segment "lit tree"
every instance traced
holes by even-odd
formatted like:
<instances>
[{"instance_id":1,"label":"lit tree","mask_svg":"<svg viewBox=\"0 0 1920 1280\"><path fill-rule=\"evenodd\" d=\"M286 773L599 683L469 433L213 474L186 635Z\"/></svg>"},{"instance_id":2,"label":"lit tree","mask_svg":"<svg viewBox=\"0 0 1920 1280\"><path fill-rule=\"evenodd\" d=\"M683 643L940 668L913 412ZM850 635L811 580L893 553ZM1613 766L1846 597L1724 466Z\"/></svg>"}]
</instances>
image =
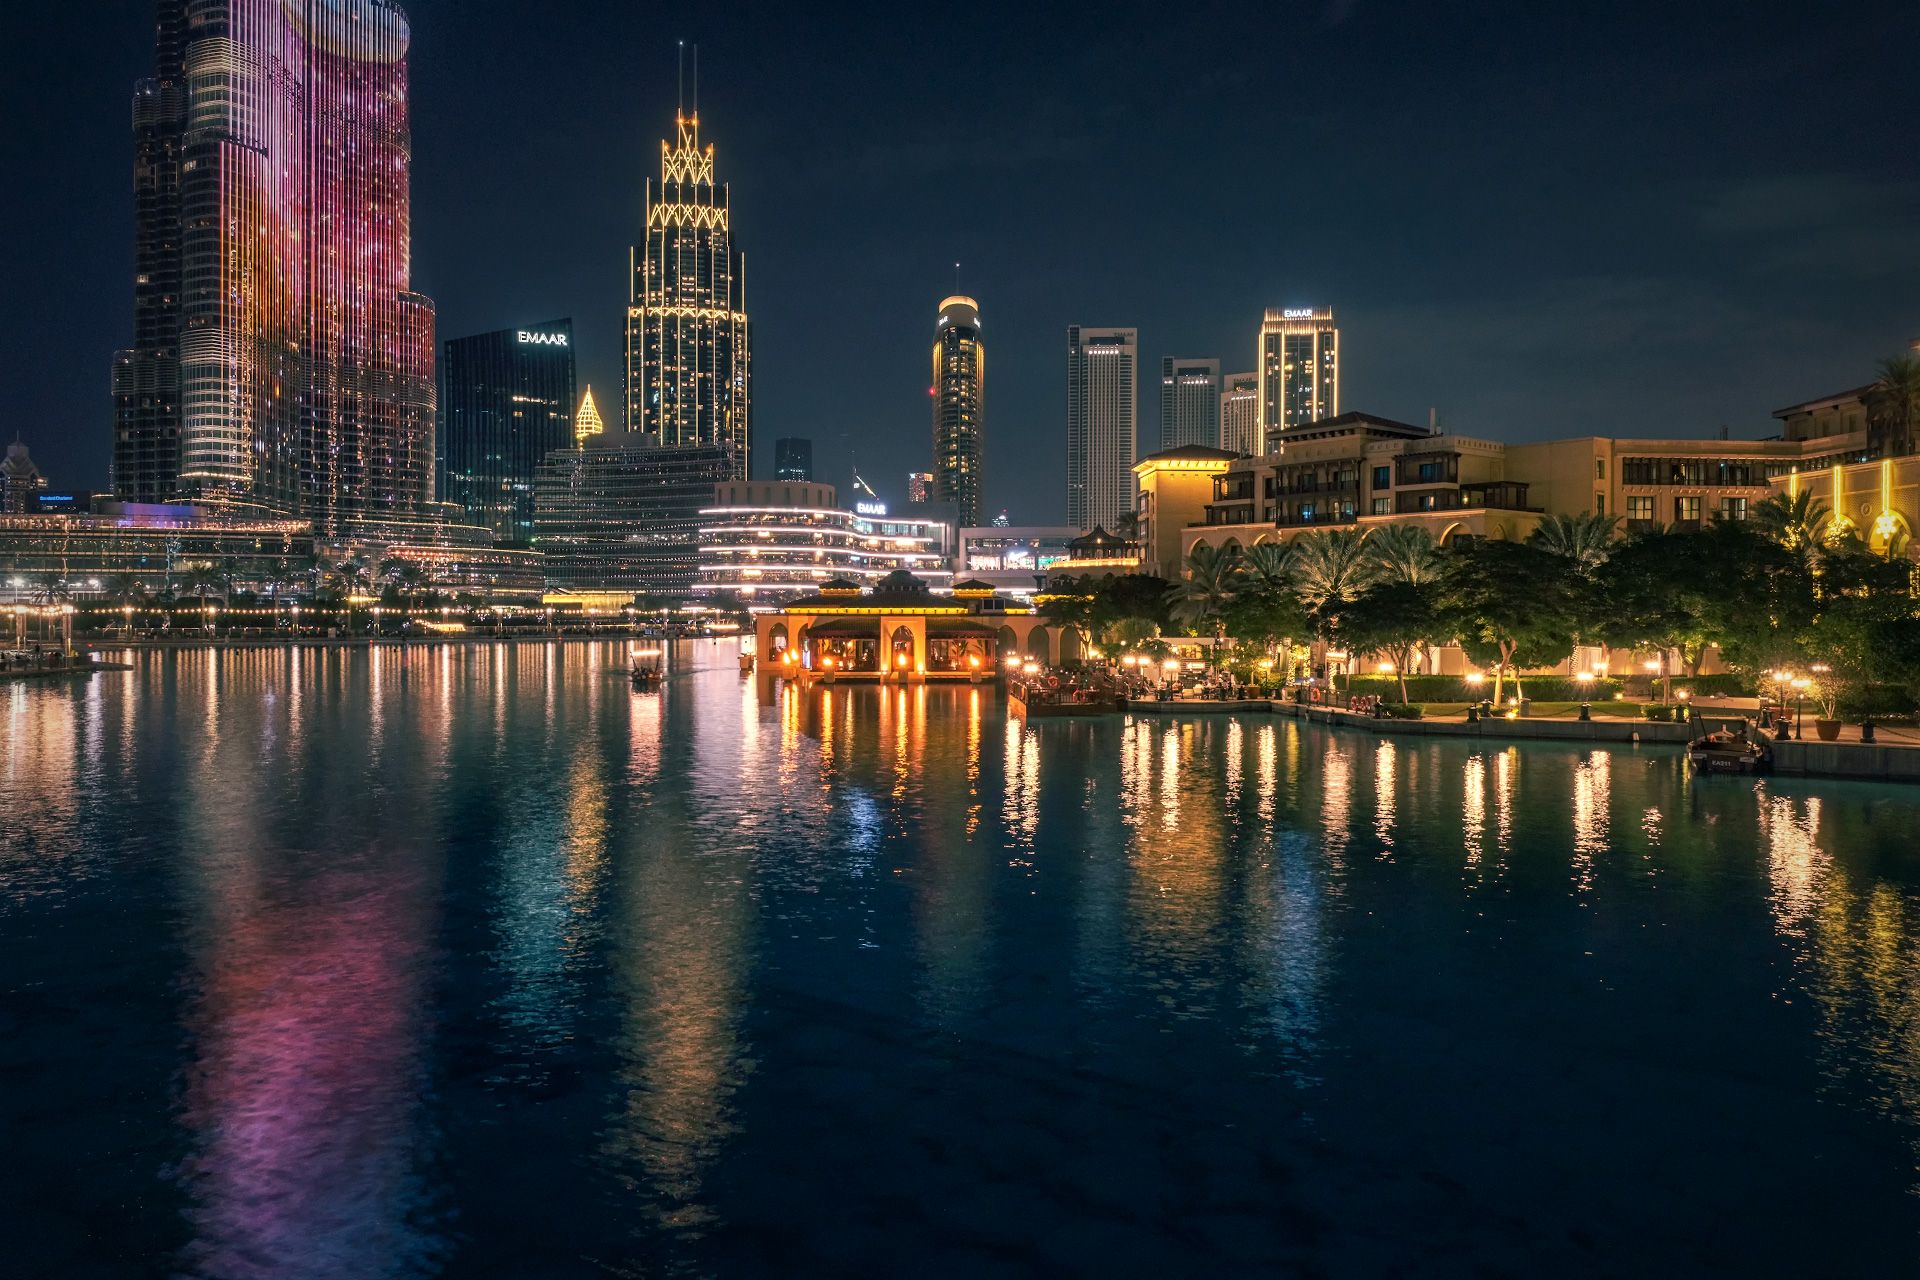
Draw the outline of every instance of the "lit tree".
<instances>
[{"instance_id":1,"label":"lit tree","mask_svg":"<svg viewBox=\"0 0 1920 1280\"><path fill-rule=\"evenodd\" d=\"M1920 357L1905 353L1882 362L1875 382L1865 396L1870 447L1881 456L1902 456L1915 451L1917 429L1920 425Z\"/></svg>"},{"instance_id":2,"label":"lit tree","mask_svg":"<svg viewBox=\"0 0 1920 1280\"><path fill-rule=\"evenodd\" d=\"M1469 658L1495 668L1494 699L1502 699L1504 671L1512 668L1516 696L1520 691L1519 668L1549 666L1571 656L1575 627L1576 580L1565 560L1523 543L1486 540L1455 551L1441 587L1442 607Z\"/></svg>"}]
</instances>

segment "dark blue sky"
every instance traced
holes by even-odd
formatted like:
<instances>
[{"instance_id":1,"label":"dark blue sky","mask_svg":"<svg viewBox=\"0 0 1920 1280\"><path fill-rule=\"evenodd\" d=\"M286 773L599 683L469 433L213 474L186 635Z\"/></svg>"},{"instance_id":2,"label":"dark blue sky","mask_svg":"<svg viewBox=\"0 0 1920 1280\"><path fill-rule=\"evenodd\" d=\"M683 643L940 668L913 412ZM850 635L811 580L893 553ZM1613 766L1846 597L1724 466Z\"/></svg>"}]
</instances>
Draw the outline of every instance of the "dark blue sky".
<instances>
[{"instance_id":1,"label":"dark blue sky","mask_svg":"<svg viewBox=\"0 0 1920 1280\"><path fill-rule=\"evenodd\" d=\"M1244 368L1262 306L1332 303L1343 327L1343 406L1421 421L1432 405L1453 430L1512 440L1570 434L1768 434L1773 407L1856 384L1920 330L1919 11L1910 3L1831 6L1286 3L1228 6L680 5L408 0L414 28L415 284L438 301L442 337L565 313L574 317L585 377L610 411L618 398L627 251L674 107L676 38L701 44L703 128L731 185L754 325L757 468L783 433L813 436L822 477L843 482L850 458L885 492L927 459L930 327L957 258L983 311L988 348L987 505L1022 522L1063 515L1064 329L1069 323L1138 325L1142 334L1142 442L1154 440L1160 355L1213 355ZM5 193L0 199L0 432L22 434L57 486L104 485L109 437L108 359L130 336L130 85L150 63L147 0L80 0L60 5L0 4Z\"/></svg>"}]
</instances>

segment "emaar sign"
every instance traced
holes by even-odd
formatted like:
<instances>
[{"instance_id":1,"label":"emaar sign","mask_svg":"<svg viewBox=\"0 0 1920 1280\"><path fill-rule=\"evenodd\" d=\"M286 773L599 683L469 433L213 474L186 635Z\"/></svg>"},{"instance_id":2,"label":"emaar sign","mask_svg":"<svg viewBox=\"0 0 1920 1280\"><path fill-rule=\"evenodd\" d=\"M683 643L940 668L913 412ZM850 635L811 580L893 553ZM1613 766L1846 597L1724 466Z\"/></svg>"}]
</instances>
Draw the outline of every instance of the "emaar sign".
<instances>
[{"instance_id":1,"label":"emaar sign","mask_svg":"<svg viewBox=\"0 0 1920 1280\"><path fill-rule=\"evenodd\" d=\"M533 331L519 330L517 334L518 342L523 345L565 347L569 346L569 335L565 333L545 333Z\"/></svg>"},{"instance_id":2,"label":"emaar sign","mask_svg":"<svg viewBox=\"0 0 1920 1280\"><path fill-rule=\"evenodd\" d=\"M855 505L856 514L864 516L877 517L885 517L888 513L888 509L885 503L869 501L857 501Z\"/></svg>"}]
</instances>

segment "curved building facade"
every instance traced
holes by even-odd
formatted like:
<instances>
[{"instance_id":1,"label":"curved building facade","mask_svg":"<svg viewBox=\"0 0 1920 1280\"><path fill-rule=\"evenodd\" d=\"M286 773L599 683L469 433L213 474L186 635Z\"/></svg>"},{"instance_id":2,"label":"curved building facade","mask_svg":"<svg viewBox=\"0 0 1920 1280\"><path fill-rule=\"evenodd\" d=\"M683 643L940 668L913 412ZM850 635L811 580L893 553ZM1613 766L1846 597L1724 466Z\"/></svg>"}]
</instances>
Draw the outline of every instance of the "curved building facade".
<instances>
[{"instance_id":1,"label":"curved building facade","mask_svg":"<svg viewBox=\"0 0 1920 1280\"><path fill-rule=\"evenodd\" d=\"M433 304L410 288L410 139L406 16L396 0L161 0L156 75L136 92L138 214L135 348L116 357L116 491L129 497L166 488L201 501L242 503L309 518L323 529L353 517L412 515L433 497L435 393ZM150 170L177 160L173 188ZM156 290L155 279L178 282L172 297ZM177 386L177 418L163 403Z\"/></svg>"},{"instance_id":2,"label":"curved building facade","mask_svg":"<svg viewBox=\"0 0 1920 1280\"><path fill-rule=\"evenodd\" d=\"M906 570L934 587L945 588L952 579L942 550L948 535L942 522L925 518L856 513L839 508L835 487L818 483L753 481L717 485L713 505L700 511L699 572L695 591L706 596L732 594L758 608L819 590L822 584L838 578L869 585L898 570Z\"/></svg>"}]
</instances>

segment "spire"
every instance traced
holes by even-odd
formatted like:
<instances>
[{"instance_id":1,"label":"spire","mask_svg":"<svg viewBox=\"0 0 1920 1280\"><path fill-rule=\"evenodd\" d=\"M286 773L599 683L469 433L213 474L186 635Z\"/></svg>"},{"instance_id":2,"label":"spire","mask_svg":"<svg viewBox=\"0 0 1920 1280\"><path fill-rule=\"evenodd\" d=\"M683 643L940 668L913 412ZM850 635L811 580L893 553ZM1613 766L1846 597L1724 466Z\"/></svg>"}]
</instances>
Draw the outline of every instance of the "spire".
<instances>
[{"instance_id":1,"label":"spire","mask_svg":"<svg viewBox=\"0 0 1920 1280\"><path fill-rule=\"evenodd\" d=\"M574 433L577 445L583 444L587 437L602 434L604 430L604 425L588 384L575 416Z\"/></svg>"}]
</instances>

